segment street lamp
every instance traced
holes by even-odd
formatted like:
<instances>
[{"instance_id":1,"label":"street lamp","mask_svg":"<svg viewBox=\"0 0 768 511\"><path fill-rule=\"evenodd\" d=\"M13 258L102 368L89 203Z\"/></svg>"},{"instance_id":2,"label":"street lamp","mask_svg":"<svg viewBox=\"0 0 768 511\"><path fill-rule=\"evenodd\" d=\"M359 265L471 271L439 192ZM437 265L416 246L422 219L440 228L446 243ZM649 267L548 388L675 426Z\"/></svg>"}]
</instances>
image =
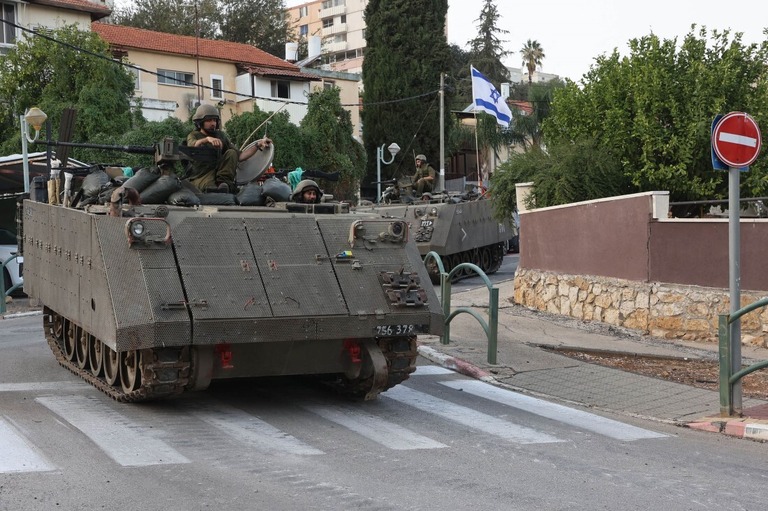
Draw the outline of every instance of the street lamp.
<instances>
[{"instance_id":1,"label":"street lamp","mask_svg":"<svg viewBox=\"0 0 768 511\"><path fill-rule=\"evenodd\" d=\"M42 110L37 107L31 107L24 116L20 116L22 147L23 167L24 192L29 194L29 166L28 143L33 143L38 139L42 125L47 120L47 116ZM35 129L34 137L30 137L28 128L30 124Z\"/></svg>"},{"instance_id":2,"label":"street lamp","mask_svg":"<svg viewBox=\"0 0 768 511\"><path fill-rule=\"evenodd\" d=\"M388 165L394 162L395 156L400 150L399 144L393 143L386 147L391 155L391 157L388 162L384 160L384 154L385 144L383 144L379 147L377 147L377 202L380 202L382 193L381 188L381 163Z\"/></svg>"}]
</instances>

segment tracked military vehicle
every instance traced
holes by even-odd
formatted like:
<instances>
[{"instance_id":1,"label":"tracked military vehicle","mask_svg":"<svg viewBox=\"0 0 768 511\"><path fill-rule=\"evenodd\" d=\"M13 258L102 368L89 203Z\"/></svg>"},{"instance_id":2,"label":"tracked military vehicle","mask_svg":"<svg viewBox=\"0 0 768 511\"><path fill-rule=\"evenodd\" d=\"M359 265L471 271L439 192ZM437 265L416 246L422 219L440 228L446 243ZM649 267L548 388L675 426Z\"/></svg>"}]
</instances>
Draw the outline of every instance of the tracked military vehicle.
<instances>
[{"instance_id":1,"label":"tracked military vehicle","mask_svg":"<svg viewBox=\"0 0 768 511\"><path fill-rule=\"evenodd\" d=\"M127 402L174 396L186 391L205 389L215 379L283 375L315 375L342 393L358 399L370 399L406 379L415 368L417 334L441 334L443 315L406 221L350 213L344 204L279 204L274 207L212 206L183 207L164 204L93 204L75 208L25 200L19 211L19 234L25 259L25 291L44 305L44 327L49 346L61 364L118 401Z\"/></svg>"},{"instance_id":2,"label":"tracked military vehicle","mask_svg":"<svg viewBox=\"0 0 768 511\"><path fill-rule=\"evenodd\" d=\"M357 208L358 212L375 213L386 219L397 219L407 223L422 257L433 251L440 256L444 268L447 273L461 263L473 263L487 274L492 274L500 268L506 251L506 243L515 235L514 226L510 223L499 222L493 215L492 202L478 194L468 193L445 193L425 195L424 199L411 199L397 203L379 204ZM439 268L431 259L427 264L431 281L435 284L439 283ZM474 275L471 271L453 275L456 280Z\"/></svg>"}]
</instances>

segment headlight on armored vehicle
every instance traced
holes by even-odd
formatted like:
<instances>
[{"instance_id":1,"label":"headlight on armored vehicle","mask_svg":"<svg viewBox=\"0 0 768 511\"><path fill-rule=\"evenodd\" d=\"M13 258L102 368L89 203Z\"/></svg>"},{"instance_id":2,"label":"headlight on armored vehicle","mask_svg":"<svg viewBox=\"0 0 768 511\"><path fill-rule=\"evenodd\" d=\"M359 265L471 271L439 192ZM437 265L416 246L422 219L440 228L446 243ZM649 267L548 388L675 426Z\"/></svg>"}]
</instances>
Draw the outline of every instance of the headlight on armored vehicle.
<instances>
[{"instance_id":1,"label":"headlight on armored vehicle","mask_svg":"<svg viewBox=\"0 0 768 511\"><path fill-rule=\"evenodd\" d=\"M165 219L153 217L135 217L128 219L125 225L125 232L129 247L143 249L162 249L171 245L171 239L170 226Z\"/></svg>"},{"instance_id":2,"label":"headlight on armored vehicle","mask_svg":"<svg viewBox=\"0 0 768 511\"><path fill-rule=\"evenodd\" d=\"M399 241L404 238L407 232L407 226L405 222L399 221L391 222L388 227L388 233L394 241L395 240Z\"/></svg>"},{"instance_id":3,"label":"headlight on armored vehicle","mask_svg":"<svg viewBox=\"0 0 768 511\"><path fill-rule=\"evenodd\" d=\"M139 221L135 221L130 223L130 231L133 236L140 239L144 236L146 232L145 227L143 223Z\"/></svg>"}]
</instances>

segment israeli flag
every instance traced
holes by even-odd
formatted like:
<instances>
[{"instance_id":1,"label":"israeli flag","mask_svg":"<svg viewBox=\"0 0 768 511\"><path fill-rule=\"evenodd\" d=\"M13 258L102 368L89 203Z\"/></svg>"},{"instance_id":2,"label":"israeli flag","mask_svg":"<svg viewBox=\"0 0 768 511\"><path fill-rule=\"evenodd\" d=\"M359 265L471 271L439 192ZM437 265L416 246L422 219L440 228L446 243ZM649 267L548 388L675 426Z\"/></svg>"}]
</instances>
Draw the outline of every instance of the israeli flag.
<instances>
[{"instance_id":1,"label":"israeli flag","mask_svg":"<svg viewBox=\"0 0 768 511\"><path fill-rule=\"evenodd\" d=\"M508 128L511 118L511 111L505 100L489 80L485 76L472 66L471 70L474 111L482 111L494 116L497 120L498 124Z\"/></svg>"}]
</instances>

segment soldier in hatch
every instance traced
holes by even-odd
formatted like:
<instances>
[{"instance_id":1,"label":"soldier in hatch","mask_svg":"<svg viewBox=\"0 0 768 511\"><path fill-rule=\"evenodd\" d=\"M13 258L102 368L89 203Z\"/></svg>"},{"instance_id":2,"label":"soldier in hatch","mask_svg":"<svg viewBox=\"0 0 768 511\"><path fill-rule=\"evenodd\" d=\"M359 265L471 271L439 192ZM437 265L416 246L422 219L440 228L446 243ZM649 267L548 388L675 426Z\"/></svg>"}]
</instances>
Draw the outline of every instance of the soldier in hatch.
<instances>
[{"instance_id":1,"label":"soldier in hatch","mask_svg":"<svg viewBox=\"0 0 768 511\"><path fill-rule=\"evenodd\" d=\"M316 182L312 180L306 179L298 183L291 197L291 201L299 203L312 204L316 204L320 203L323 194Z\"/></svg>"},{"instance_id":2,"label":"soldier in hatch","mask_svg":"<svg viewBox=\"0 0 768 511\"><path fill-rule=\"evenodd\" d=\"M421 197L424 193L433 191L433 189L436 172L434 168L428 163L425 155L420 154L416 156L415 166L416 164L416 171L413 177L413 189L417 198Z\"/></svg>"},{"instance_id":3,"label":"soldier in hatch","mask_svg":"<svg viewBox=\"0 0 768 511\"><path fill-rule=\"evenodd\" d=\"M203 161L194 161L191 166L189 182L203 192L213 189L220 192L236 192L235 178L238 162L248 159L258 151L267 148L272 141L267 138L261 139L255 144L241 153L220 128L220 115L218 109L212 105L206 104L200 104L192 118L195 128L187 137L187 145L191 147L201 147L208 145L217 149L219 155L216 161L209 162Z\"/></svg>"}]
</instances>

